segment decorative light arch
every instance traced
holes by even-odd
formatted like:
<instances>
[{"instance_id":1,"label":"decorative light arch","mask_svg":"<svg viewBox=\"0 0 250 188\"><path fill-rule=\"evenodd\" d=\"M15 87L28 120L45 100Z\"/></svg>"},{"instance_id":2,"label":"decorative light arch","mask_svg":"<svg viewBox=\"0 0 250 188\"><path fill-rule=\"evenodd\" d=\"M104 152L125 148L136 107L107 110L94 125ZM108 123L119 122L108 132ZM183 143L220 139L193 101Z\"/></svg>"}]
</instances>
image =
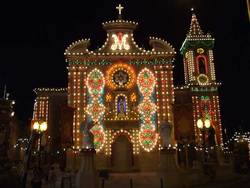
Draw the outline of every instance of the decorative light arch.
<instances>
[{"instance_id":1,"label":"decorative light arch","mask_svg":"<svg viewBox=\"0 0 250 188\"><path fill-rule=\"evenodd\" d=\"M126 130L121 129L117 131L113 134L111 144L115 141L115 139L121 135L125 135L129 140L131 143L135 143L134 142L132 138L132 136L130 132Z\"/></svg>"},{"instance_id":2,"label":"decorative light arch","mask_svg":"<svg viewBox=\"0 0 250 188\"><path fill-rule=\"evenodd\" d=\"M109 153L112 153L112 148L111 146L119 136L123 135L126 136L130 143L132 144L133 150L134 151L136 147L136 144L134 140L133 141L133 136L131 132L130 134L130 132L126 130L121 129L115 132L114 133L111 140L110 145L110 150L111 152Z\"/></svg>"}]
</instances>

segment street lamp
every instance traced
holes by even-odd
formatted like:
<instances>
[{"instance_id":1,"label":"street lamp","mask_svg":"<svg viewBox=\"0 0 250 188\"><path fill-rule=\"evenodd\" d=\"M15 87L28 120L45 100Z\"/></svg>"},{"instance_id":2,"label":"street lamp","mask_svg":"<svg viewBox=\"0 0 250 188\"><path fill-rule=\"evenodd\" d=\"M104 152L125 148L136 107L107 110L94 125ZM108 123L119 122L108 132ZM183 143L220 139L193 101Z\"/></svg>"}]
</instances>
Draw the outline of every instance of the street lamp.
<instances>
[{"instance_id":1,"label":"street lamp","mask_svg":"<svg viewBox=\"0 0 250 188\"><path fill-rule=\"evenodd\" d=\"M215 177L216 173L216 172L213 165L208 163L207 164L208 160L206 153L206 147L205 134L205 130L210 128L211 126L211 122L209 118L209 116L204 119L198 119L197 122L197 127L201 130L202 134L203 142L202 146L203 150L203 167L204 173L210 177L212 180Z\"/></svg>"},{"instance_id":2,"label":"street lamp","mask_svg":"<svg viewBox=\"0 0 250 188\"><path fill-rule=\"evenodd\" d=\"M41 157L41 153L40 155L41 151L41 143L43 131L44 133L47 129L47 122L45 121L37 121L35 122L34 122L33 126L33 130L37 133L39 134L39 161L38 166L40 169Z\"/></svg>"},{"instance_id":3,"label":"street lamp","mask_svg":"<svg viewBox=\"0 0 250 188\"><path fill-rule=\"evenodd\" d=\"M29 164L32 148L32 146L34 142L36 135L37 137L37 132L40 137L40 148L41 146L41 136L43 132L47 130L47 122L41 122L37 121L33 123L32 128L32 133L31 133L27 148L25 152L24 161L24 170L22 176L21 185L22 183L21 187L24 188L26 187L27 173L27 172L29 168ZM39 153L39 168L40 166L40 151Z\"/></svg>"},{"instance_id":4,"label":"street lamp","mask_svg":"<svg viewBox=\"0 0 250 188\"><path fill-rule=\"evenodd\" d=\"M205 121L201 120L203 119L198 119L197 123L197 127L200 129L203 129L205 127L206 128L210 128L211 124L210 125L210 120L209 119L205 119Z\"/></svg>"},{"instance_id":5,"label":"street lamp","mask_svg":"<svg viewBox=\"0 0 250 188\"><path fill-rule=\"evenodd\" d=\"M47 130L47 122L44 122L46 121L39 123L41 122L37 121L35 122L34 122L33 126L33 130L38 131L36 132L41 133Z\"/></svg>"},{"instance_id":6,"label":"street lamp","mask_svg":"<svg viewBox=\"0 0 250 188\"><path fill-rule=\"evenodd\" d=\"M202 143L202 147L204 151L204 161L206 161L206 156L205 158L206 154L205 147L206 146L205 139L205 130L210 128L211 124L209 119L207 118L205 119L198 119L197 122L197 127L201 130L202 134L202 138L203 142Z\"/></svg>"}]
</instances>

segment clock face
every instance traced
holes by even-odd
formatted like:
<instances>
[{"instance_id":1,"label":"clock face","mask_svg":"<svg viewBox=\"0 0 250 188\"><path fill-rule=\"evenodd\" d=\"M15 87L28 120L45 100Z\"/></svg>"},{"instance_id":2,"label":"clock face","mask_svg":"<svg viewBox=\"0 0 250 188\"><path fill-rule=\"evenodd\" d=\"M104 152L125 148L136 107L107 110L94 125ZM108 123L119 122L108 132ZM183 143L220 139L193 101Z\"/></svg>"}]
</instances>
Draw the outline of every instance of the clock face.
<instances>
[{"instance_id":1,"label":"clock face","mask_svg":"<svg viewBox=\"0 0 250 188\"><path fill-rule=\"evenodd\" d=\"M209 80L207 75L203 74L200 74L197 78L198 83L201 85L207 84Z\"/></svg>"}]
</instances>

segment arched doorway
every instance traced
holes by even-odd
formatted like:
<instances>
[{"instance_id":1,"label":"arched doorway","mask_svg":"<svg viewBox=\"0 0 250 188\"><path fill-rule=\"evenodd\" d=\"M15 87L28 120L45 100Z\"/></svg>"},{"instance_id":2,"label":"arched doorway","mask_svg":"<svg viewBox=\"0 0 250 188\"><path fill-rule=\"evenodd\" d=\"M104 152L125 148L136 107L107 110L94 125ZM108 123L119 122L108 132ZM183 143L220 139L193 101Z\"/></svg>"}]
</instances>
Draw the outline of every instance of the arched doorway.
<instances>
[{"instance_id":1,"label":"arched doorway","mask_svg":"<svg viewBox=\"0 0 250 188\"><path fill-rule=\"evenodd\" d=\"M133 148L132 144L128 138L127 136L122 134L123 135L119 135L115 140L112 145L112 150L111 163L114 171L118 172L131 171L134 164L133 157Z\"/></svg>"}]
</instances>

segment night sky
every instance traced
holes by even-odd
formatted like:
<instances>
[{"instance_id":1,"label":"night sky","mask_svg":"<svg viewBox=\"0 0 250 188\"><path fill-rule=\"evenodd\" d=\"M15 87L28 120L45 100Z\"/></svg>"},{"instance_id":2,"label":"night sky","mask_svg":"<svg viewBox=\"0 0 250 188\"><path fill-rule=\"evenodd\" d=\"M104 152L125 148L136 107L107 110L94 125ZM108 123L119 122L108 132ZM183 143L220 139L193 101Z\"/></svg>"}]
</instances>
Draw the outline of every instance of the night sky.
<instances>
[{"instance_id":1,"label":"night sky","mask_svg":"<svg viewBox=\"0 0 250 188\"><path fill-rule=\"evenodd\" d=\"M220 90L222 125L232 131L240 128L249 130L250 124L249 80L250 72L250 32L246 0L186 0L122 1L93 1L82 1L82 5L73 1L57 4L23 4L17 4L1 5L0 16L0 46L1 50L0 71L0 91L2 96L5 83L11 99L16 101L15 107L17 116L23 121L23 126L27 125L28 119L32 117L32 113L35 96L33 89L37 87L67 87L67 71L63 53L67 46L78 39L91 38L91 50L99 47L104 43L106 35L101 23L117 18L116 6L120 3L124 6L123 18L139 22L139 26L135 32L135 39L140 46L147 48L149 36L157 36L165 39L173 45L177 52L174 72L175 85L183 84L184 80L182 59L179 50L189 28L191 17L190 7L194 7L203 32L210 32L215 39L215 47L214 52L217 80L222 83Z\"/></svg>"}]
</instances>

